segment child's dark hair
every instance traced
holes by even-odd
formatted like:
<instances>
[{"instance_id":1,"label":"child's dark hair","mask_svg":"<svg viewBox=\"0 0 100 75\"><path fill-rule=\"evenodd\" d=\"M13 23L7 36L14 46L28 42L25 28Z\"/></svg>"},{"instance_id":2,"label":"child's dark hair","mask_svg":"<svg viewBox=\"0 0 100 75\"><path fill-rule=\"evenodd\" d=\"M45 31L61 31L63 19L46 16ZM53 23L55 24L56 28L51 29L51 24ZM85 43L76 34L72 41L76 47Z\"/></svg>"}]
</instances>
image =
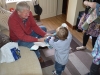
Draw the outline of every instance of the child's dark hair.
<instances>
[{"instance_id":1,"label":"child's dark hair","mask_svg":"<svg viewBox=\"0 0 100 75\"><path fill-rule=\"evenodd\" d=\"M59 27L56 35L60 40L64 40L67 39L68 35L68 29L65 27Z\"/></svg>"}]
</instances>

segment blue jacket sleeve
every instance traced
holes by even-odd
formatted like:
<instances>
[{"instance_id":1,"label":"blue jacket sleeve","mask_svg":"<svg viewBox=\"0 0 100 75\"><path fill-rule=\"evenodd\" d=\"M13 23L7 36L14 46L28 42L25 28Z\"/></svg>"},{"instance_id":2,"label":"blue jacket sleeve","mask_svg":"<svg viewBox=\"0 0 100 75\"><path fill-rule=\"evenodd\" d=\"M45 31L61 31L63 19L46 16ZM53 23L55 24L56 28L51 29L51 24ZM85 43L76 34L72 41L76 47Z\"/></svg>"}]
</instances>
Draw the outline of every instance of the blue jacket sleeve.
<instances>
[{"instance_id":1,"label":"blue jacket sleeve","mask_svg":"<svg viewBox=\"0 0 100 75\"><path fill-rule=\"evenodd\" d=\"M100 16L100 4L97 3L96 6L96 10L97 16Z\"/></svg>"},{"instance_id":2,"label":"blue jacket sleeve","mask_svg":"<svg viewBox=\"0 0 100 75\"><path fill-rule=\"evenodd\" d=\"M92 52L93 60L94 63L98 65L100 61L100 35L99 35L95 43L95 45Z\"/></svg>"}]
</instances>

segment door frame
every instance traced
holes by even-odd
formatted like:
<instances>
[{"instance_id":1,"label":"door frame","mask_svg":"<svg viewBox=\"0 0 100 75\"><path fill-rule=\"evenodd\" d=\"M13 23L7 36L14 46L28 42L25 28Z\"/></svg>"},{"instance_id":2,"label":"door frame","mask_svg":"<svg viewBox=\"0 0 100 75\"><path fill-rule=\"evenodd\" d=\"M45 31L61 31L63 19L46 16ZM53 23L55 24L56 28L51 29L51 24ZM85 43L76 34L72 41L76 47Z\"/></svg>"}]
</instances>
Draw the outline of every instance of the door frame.
<instances>
[{"instance_id":1,"label":"door frame","mask_svg":"<svg viewBox=\"0 0 100 75\"><path fill-rule=\"evenodd\" d=\"M69 0L67 0L67 2L66 6L67 4L66 9L66 20L67 18L68 8Z\"/></svg>"}]
</instances>

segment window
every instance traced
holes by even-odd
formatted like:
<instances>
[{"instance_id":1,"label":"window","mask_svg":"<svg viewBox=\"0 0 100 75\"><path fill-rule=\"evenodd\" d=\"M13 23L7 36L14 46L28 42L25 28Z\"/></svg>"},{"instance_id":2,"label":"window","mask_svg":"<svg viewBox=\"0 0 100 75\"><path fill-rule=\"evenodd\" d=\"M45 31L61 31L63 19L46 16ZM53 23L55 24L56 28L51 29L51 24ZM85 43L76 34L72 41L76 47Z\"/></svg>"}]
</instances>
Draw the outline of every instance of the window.
<instances>
[{"instance_id":1,"label":"window","mask_svg":"<svg viewBox=\"0 0 100 75\"><path fill-rule=\"evenodd\" d=\"M33 1L31 0L6 0L6 3L11 3L21 1Z\"/></svg>"}]
</instances>

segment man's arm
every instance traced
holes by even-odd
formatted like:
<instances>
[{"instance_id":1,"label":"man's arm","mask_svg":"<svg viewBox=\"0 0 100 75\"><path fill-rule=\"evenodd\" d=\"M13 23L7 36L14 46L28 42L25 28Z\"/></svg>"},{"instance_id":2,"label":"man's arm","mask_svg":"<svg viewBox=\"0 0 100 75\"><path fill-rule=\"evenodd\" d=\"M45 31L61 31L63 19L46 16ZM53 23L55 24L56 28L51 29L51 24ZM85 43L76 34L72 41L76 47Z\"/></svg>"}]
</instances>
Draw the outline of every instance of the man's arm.
<instances>
[{"instance_id":1,"label":"man's arm","mask_svg":"<svg viewBox=\"0 0 100 75\"><path fill-rule=\"evenodd\" d=\"M30 12L30 18L32 29L38 34L44 37L46 34L46 32L41 29L36 23L32 15L32 12Z\"/></svg>"},{"instance_id":2,"label":"man's arm","mask_svg":"<svg viewBox=\"0 0 100 75\"><path fill-rule=\"evenodd\" d=\"M10 19L8 23L9 25L10 30L14 31L10 33L12 34L13 32L16 36L18 38L23 41L29 42L33 42L36 41L34 42L38 41L38 39L29 35L26 35L23 31L23 30L20 26L19 24L21 23L17 23L14 19ZM12 36L12 35L11 34L11 36Z\"/></svg>"},{"instance_id":3,"label":"man's arm","mask_svg":"<svg viewBox=\"0 0 100 75\"><path fill-rule=\"evenodd\" d=\"M42 36L43 36L43 38L39 38L38 41L39 42L44 42L45 37L49 36L53 36L51 35L53 34L47 33L40 28L36 23L32 16L32 13L30 11L30 17L32 24L32 29L38 34Z\"/></svg>"}]
</instances>

